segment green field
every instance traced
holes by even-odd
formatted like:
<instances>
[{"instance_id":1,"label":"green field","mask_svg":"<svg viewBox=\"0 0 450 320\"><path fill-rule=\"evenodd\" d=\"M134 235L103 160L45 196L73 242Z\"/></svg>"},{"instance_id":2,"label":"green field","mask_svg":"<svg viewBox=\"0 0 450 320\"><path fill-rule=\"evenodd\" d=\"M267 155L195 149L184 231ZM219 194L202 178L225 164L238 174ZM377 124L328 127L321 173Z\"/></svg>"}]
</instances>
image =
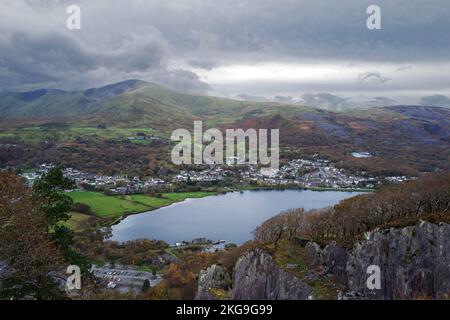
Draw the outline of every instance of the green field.
<instances>
[{"instance_id":1,"label":"green field","mask_svg":"<svg viewBox=\"0 0 450 320\"><path fill-rule=\"evenodd\" d=\"M145 195L108 196L98 192L81 191L79 192L72 192L66 193L72 198L75 203L83 203L89 206L96 215L102 217L117 217L129 214L143 212L152 210L169 205L173 203L182 201L188 198L200 198L216 194L212 192L199 192L171 193L163 194L162 197L153 197Z\"/></svg>"},{"instance_id":2,"label":"green field","mask_svg":"<svg viewBox=\"0 0 450 320\"><path fill-rule=\"evenodd\" d=\"M150 128L127 128L109 127L105 129L100 129L96 127L61 127L49 128L42 126L38 126L34 127L11 129L0 132L0 138L18 138L27 143L38 143L46 140L69 141L74 141L79 137L95 141L116 140L125 140L129 137L133 137L138 133L144 133L149 136L154 136L163 137L160 133ZM152 141L146 140L130 140L132 143L145 145L152 144Z\"/></svg>"},{"instance_id":3,"label":"green field","mask_svg":"<svg viewBox=\"0 0 450 320\"><path fill-rule=\"evenodd\" d=\"M169 205L174 202L170 200L171 199L152 197L144 195L129 195L124 198L130 201L144 205L148 207L154 208L158 208Z\"/></svg>"},{"instance_id":4,"label":"green field","mask_svg":"<svg viewBox=\"0 0 450 320\"><path fill-rule=\"evenodd\" d=\"M71 216L69 220L64 222L61 222L61 225L65 226L75 231L79 231L83 230L83 224L89 219L89 215L79 213L75 212L71 212L70 215Z\"/></svg>"},{"instance_id":5,"label":"green field","mask_svg":"<svg viewBox=\"0 0 450 320\"><path fill-rule=\"evenodd\" d=\"M101 193L93 192L72 192L67 194L72 198L75 203L77 202L82 203L89 205L93 212L99 216L105 217L112 216L119 216L125 214L141 212L148 210L147 206L124 199L117 197L111 196L107 196Z\"/></svg>"},{"instance_id":6,"label":"green field","mask_svg":"<svg viewBox=\"0 0 450 320\"><path fill-rule=\"evenodd\" d=\"M164 199L165 198L172 200L172 202L177 202L182 201L189 198L201 198L217 194L213 192L183 192L181 193L166 193L162 195Z\"/></svg>"}]
</instances>

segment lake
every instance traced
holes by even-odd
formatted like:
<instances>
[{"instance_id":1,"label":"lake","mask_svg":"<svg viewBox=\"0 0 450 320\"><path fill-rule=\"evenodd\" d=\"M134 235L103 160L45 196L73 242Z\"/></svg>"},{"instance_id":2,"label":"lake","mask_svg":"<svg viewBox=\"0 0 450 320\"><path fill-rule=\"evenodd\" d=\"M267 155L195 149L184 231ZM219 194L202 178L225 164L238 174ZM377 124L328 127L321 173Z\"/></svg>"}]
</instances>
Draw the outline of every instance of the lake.
<instances>
[{"instance_id":1,"label":"lake","mask_svg":"<svg viewBox=\"0 0 450 320\"><path fill-rule=\"evenodd\" d=\"M360 194L356 192L299 190L266 191L253 191L237 192L197 199L191 199L149 212L129 216L116 225L112 227L112 240L120 242L137 239L154 239L163 240L171 244L203 237L212 240L223 240L240 244L252 239L252 231L263 222L284 210L301 207L308 209L316 209L331 206L344 199Z\"/></svg>"}]
</instances>

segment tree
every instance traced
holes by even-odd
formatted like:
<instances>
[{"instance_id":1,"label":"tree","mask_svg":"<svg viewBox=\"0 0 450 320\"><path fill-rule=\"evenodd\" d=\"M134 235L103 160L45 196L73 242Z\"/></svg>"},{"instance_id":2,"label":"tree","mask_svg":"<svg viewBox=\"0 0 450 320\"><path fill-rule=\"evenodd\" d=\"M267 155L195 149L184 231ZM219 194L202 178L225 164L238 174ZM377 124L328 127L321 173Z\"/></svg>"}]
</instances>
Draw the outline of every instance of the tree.
<instances>
[{"instance_id":1,"label":"tree","mask_svg":"<svg viewBox=\"0 0 450 320\"><path fill-rule=\"evenodd\" d=\"M50 170L34 183L33 188L33 195L41 202L41 210L45 213L47 221L51 231L51 237L61 250L67 263L78 265L84 273L87 273L90 267L88 260L81 254L73 248L74 242L74 234L72 230L59 224L70 219L70 211L73 205L73 199L65 194L65 190L73 189L75 185L73 181L63 176L62 168L56 167Z\"/></svg>"},{"instance_id":2,"label":"tree","mask_svg":"<svg viewBox=\"0 0 450 320\"><path fill-rule=\"evenodd\" d=\"M148 291L150 287L150 281L147 279L145 279L145 280L142 287L142 292L144 293Z\"/></svg>"},{"instance_id":3,"label":"tree","mask_svg":"<svg viewBox=\"0 0 450 320\"><path fill-rule=\"evenodd\" d=\"M36 197L39 198L42 204L41 207L45 213L47 218L48 224L53 227L62 221L66 221L70 219L69 213L74 201L68 196L63 191L74 188L74 184L72 180L65 178L61 169L59 168L51 168L49 172L36 181L33 186L33 192Z\"/></svg>"},{"instance_id":4,"label":"tree","mask_svg":"<svg viewBox=\"0 0 450 320\"><path fill-rule=\"evenodd\" d=\"M94 215L90 206L86 204L76 202L78 203L74 203L71 208L71 211L81 213L88 215Z\"/></svg>"},{"instance_id":5,"label":"tree","mask_svg":"<svg viewBox=\"0 0 450 320\"><path fill-rule=\"evenodd\" d=\"M296 236L318 242L324 242L335 240L344 245L351 247L355 240L362 239L365 233L379 227L402 226L414 224L421 220L450 223L450 172L441 172L425 175L416 180L379 189L375 192L356 196L342 201L333 207L306 211L299 209L292 209L273 217L257 227L254 233L255 240L264 244L273 244L276 250L280 240L285 239L289 240Z\"/></svg>"},{"instance_id":6,"label":"tree","mask_svg":"<svg viewBox=\"0 0 450 320\"><path fill-rule=\"evenodd\" d=\"M63 264L63 259L57 247L51 238L45 213L42 209L41 202L32 193L21 178L4 172L0 172L0 259L13 271L4 282L0 294L0 298L11 299L33 298L40 299L60 299L65 296L53 280L48 275L50 271L59 270Z\"/></svg>"}]
</instances>

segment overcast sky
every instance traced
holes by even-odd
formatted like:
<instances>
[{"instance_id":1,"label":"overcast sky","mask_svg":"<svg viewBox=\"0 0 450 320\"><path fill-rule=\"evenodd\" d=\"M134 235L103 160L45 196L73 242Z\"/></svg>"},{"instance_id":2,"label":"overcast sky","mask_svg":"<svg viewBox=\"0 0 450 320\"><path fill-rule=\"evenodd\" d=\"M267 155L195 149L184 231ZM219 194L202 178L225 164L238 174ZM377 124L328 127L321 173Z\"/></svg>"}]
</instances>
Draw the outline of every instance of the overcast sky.
<instances>
[{"instance_id":1,"label":"overcast sky","mask_svg":"<svg viewBox=\"0 0 450 320\"><path fill-rule=\"evenodd\" d=\"M133 78L157 82L181 91L258 100L273 100L291 102L345 104L361 101L377 104L412 103L450 104L450 39L450 0L388 0L384 1L348 0L228 0L224 1L210 0L70 0L1 0L0 8L0 89L20 90L46 87L68 89L77 89L98 86ZM366 28L367 7L374 3L381 7L382 30L370 30ZM66 7L75 3L81 7L81 30L67 30Z\"/></svg>"}]
</instances>

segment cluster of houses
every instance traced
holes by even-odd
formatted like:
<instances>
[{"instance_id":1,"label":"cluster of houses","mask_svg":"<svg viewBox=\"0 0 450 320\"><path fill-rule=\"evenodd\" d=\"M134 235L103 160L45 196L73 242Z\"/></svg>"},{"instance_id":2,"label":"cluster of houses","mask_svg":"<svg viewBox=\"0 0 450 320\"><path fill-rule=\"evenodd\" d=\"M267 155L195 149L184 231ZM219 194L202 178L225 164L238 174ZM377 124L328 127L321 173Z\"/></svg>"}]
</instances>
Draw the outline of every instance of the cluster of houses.
<instances>
[{"instance_id":1,"label":"cluster of houses","mask_svg":"<svg viewBox=\"0 0 450 320\"><path fill-rule=\"evenodd\" d=\"M320 159L312 160L296 159L280 169L281 183L310 187L344 188L365 188L370 189L375 187L378 182L377 178L369 176L363 172L357 175L353 174L350 174L343 169L336 168L332 162Z\"/></svg>"},{"instance_id":2,"label":"cluster of houses","mask_svg":"<svg viewBox=\"0 0 450 320\"><path fill-rule=\"evenodd\" d=\"M191 181L196 182L209 182L220 181L224 180L225 174L227 170L224 170L222 167L216 166L200 171L196 171L192 170L190 171L182 170L172 178L172 182L187 182Z\"/></svg>"},{"instance_id":3,"label":"cluster of houses","mask_svg":"<svg viewBox=\"0 0 450 320\"><path fill-rule=\"evenodd\" d=\"M290 186L334 188L358 188L371 189L384 180L391 183L397 183L413 179L405 176L380 178L371 176L363 172L352 174L343 169L336 168L335 164L327 160L315 158L313 160L301 159L295 159L282 166L278 170L268 169L264 171L256 166L250 165L235 167L211 166L200 171L190 170L182 170L178 173L167 176L142 178L138 177L129 177L124 175L110 176L82 172L73 168L64 168L64 175L74 181L79 189L98 190L106 191L112 194L130 194L137 193L151 189L166 188L178 183L199 182L210 183L231 180L235 183L269 186ZM43 174L47 173L54 165L43 163L37 171L22 174L27 180L30 185Z\"/></svg>"},{"instance_id":4,"label":"cluster of houses","mask_svg":"<svg viewBox=\"0 0 450 320\"><path fill-rule=\"evenodd\" d=\"M123 175L113 176L99 175L91 173L82 172L73 168L65 168L63 171L64 176L74 181L78 189L100 190L104 190L114 194L131 194L136 193L147 188L162 185L166 185L166 181L156 177L151 177L143 180L136 176L134 177L130 177ZM52 164L42 164L37 171L24 173L20 175L27 179L28 185L32 185L36 179L47 173L50 169L54 167Z\"/></svg>"},{"instance_id":5,"label":"cluster of houses","mask_svg":"<svg viewBox=\"0 0 450 320\"><path fill-rule=\"evenodd\" d=\"M269 169L262 170L256 166L250 165L244 166L234 170L216 166L200 171L182 171L173 177L173 182L182 181L193 181L202 182L221 181L226 179L232 177L244 183L269 186L277 186L282 185L287 186L291 185L307 187L348 188L374 188L379 180L364 173L357 175L347 173L345 170L336 168L334 164L327 160L318 159L314 160L296 159L283 166L279 170Z\"/></svg>"}]
</instances>

